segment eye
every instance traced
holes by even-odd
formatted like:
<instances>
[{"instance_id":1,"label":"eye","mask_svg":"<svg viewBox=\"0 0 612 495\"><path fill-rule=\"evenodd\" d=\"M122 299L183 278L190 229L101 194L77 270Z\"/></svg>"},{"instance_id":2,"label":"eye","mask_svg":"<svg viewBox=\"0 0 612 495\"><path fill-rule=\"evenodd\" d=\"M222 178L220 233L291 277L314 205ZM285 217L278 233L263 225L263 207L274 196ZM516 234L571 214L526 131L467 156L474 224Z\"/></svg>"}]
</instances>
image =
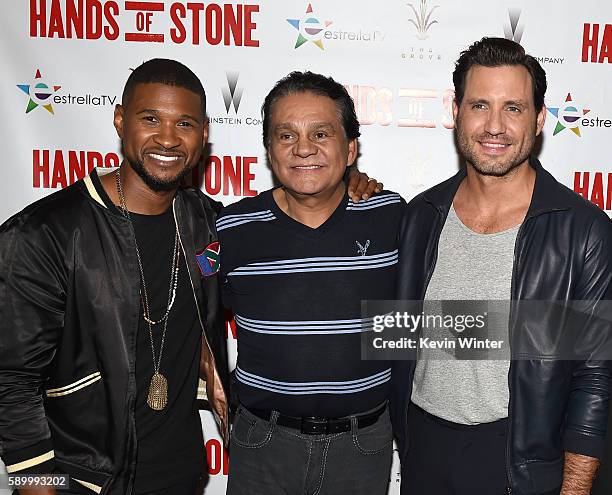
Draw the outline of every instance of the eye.
<instances>
[{"instance_id":1,"label":"eye","mask_svg":"<svg viewBox=\"0 0 612 495\"><path fill-rule=\"evenodd\" d=\"M141 119L147 123L152 123L150 124L157 123L157 119L155 116L151 115L144 115Z\"/></svg>"},{"instance_id":2,"label":"eye","mask_svg":"<svg viewBox=\"0 0 612 495\"><path fill-rule=\"evenodd\" d=\"M178 124L179 127L186 127L184 128L194 127L194 126L191 122L187 121L180 121Z\"/></svg>"},{"instance_id":3,"label":"eye","mask_svg":"<svg viewBox=\"0 0 612 495\"><path fill-rule=\"evenodd\" d=\"M472 105L472 109L479 110L485 109L486 107L487 106L483 103L476 103Z\"/></svg>"},{"instance_id":4,"label":"eye","mask_svg":"<svg viewBox=\"0 0 612 495\"><path fill-rule=\"evenodd\" d=\"M519 107L515 106L509 106L507 109L511 112L516 113L520 113L521 111L521 109Z\"/></svg>"},{"instance_id":5,"label":"eye","mask_svg":"<svg viewBox=\"0 0 612 495\"><path fill-rule=\"evenodd\" d=\"M325 139L327 136L328 138L328 133L323 131L316 131L314 135L316 139Z\"/></svg>"},{"instance_id":6,"label":"eye","mask_svg":"<svg viewBox=\"0 0 612 495\"><path fill-rule=\"evenodd\" d=\"M284 141L291 140L293 136L291 133L282 133L278 135L278 139L282 141Z\"/></svg>"}]
</instances>

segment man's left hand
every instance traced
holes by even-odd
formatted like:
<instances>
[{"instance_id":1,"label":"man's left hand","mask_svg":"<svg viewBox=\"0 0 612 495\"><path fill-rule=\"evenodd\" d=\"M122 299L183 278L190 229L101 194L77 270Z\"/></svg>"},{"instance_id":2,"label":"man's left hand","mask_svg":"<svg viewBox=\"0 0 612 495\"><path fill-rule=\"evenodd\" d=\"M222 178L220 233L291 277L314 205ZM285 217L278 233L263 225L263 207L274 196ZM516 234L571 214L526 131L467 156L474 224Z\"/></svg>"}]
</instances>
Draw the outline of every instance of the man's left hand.
<instances>
[{"instance_id":1,"label":"man's left hand","mask_svg":"<svg viewBox=\"0 0 612 495\"><path fill-rule=\"evenodd\" d=\"M372 178L369 178L367 174L360 172L353 167L349 173L348 192L349 197L356 203L363 199L366 200L374 194L382 192L383 188L383 184Z\"/></svg>"},{"instance_id":2,"label":"man's left hand","mask_svg":"<svg viewBox=\"0 0 612 495\"><path fill-rule=\"evenodd\" d=\"M226 446L229 439L229 429L228 406L227 398L220 378L217 372L214 360L207 343L204 337L202 337L201 346L200 369L200 376L206 383L206 387L207 399L220 430L221 435Z\"/></svg>"},{"instance_id":3,"label":"man's left hand","mask_svg":"<svg viewBox=\"0 0 612 495\"><path fill-rule=\"evenodd\" d=\"M214 378L211 380L206 380L206 389L208 401L211 407L214 416L217 421L224 444L226 447L228 445L229 435L228 408L226 396L219 378L215 370L213 370Z\"/></svg>"}]
</instances>

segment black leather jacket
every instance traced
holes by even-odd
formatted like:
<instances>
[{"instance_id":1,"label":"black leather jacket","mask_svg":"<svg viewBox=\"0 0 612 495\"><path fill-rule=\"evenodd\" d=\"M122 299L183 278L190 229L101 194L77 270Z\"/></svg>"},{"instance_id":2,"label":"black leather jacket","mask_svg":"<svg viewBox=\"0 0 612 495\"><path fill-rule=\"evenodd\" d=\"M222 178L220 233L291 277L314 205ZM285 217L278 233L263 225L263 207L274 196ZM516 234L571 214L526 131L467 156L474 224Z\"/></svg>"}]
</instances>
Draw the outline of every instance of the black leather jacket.
<instances>
[{"instance_id":1,"label":"black leather jacket","mask_svg":"<svg viewBox=\"0 0 612 495\"><path fill-rule=\"evenodd\" d=\"M66 473L95 493L131 494L136 458L134 406L136 396L135 351L140 305L139 293L140 283L132 225L118 210L106 207L88 178L32 204L0 226L0 452L9 472ZM215 222L218 206L196 189L178 190L173 203L174 214L204 333L227 392L227 352L216 276L201 277L195 254L216 240Z\"/></svg>"},{"instance_id":2,"label":"black leather jacket","mask_svg":"<svg viewBox=\"0 0 612 495\"><path fill-rule=\"evenodd\" d=\"M565 451L600 458L604 450L607 423L611 369L609 361L557 361L532 359L511 361L509 375L509 429L507 439L507 473L512 493L531 495L556 489L561 485ZM516 239L511 289L511 300L567 301L572 300L591 301L594 306L604 300L612 299L612 224L605 213L558 182L533 158L530 165L536 170L536 179L531 204ZM438 240L457 188L467 173L462 169L455 176L417 196L409 203L401 234L398 299L419 300L423 298L436 263ZM409 448L406 421L415 365L415 361L395 361L392 375L391 414L401 459L405 459ZM509 325L511 333L516 325L516 316L511 314Z\"/></svg>"}]
</instances>

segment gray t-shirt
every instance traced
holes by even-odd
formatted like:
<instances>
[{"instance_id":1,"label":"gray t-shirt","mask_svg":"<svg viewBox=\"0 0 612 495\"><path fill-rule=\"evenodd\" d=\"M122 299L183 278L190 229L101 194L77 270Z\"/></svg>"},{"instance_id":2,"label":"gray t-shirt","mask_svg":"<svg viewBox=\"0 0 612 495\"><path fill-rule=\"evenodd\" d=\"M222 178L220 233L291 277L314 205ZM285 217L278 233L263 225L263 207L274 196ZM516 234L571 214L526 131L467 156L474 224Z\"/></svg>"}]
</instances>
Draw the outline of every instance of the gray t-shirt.
<instances>
[{"instance_id":1,"label":"gray t-shirt","mask_svg":"<svg viewBox=\"0 0 612 495\"><path fill-rule=\"evenodd\" d=\"M520 225L494 234L482 234L472 231L462 223L452 206L440 236L437 262L424 300L510 300L511 282L515 241ZM412 401L426 411L436 416L452 422L471 425L494 421L507 417L509 395L508 382L509 360L457 360L452 358L436 359L436 350L420 350L413 383Z\"/></svg>"}]
</instances>

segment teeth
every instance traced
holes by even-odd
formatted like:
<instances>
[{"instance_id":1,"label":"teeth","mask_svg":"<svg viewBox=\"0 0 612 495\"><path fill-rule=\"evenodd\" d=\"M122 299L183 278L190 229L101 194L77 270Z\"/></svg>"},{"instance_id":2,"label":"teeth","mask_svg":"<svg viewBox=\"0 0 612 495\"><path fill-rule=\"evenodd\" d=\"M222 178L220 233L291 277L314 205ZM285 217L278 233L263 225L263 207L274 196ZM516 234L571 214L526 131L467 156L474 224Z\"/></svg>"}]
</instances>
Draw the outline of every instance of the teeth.
<instances>
[{"instance_id":1,"label":"teeth","mask_svg":"<svg viewBox=\"0 0 612 495\"><path fill-rule=\"evenodd\" d=\"M178 160L181 157L175 156L167 156L156 154L150 154L151 157L156 160L164 162L169 162Z\"/></svg>"},{"instance_id":2,"label":"teeth","mask_svg":"<svg viewBox=\"0 0 612 495\"><path fill-rule=\"evenodd\" d=\"M481 143L484 147L495 148L502 148L507 146L507 144L498 143L500 144L494 143Z\"/></svg>"},{"instance_id":3,"label":"teeth","mask_svg":"<svg viewBox=\"0 0 612 495\"><path fill-rule=\"evenodd\" d=\"M320 166L314 165L312 166L296 166L295 168L306 170L311 170L320 168Z\"/></svg>"}]
</instances>

